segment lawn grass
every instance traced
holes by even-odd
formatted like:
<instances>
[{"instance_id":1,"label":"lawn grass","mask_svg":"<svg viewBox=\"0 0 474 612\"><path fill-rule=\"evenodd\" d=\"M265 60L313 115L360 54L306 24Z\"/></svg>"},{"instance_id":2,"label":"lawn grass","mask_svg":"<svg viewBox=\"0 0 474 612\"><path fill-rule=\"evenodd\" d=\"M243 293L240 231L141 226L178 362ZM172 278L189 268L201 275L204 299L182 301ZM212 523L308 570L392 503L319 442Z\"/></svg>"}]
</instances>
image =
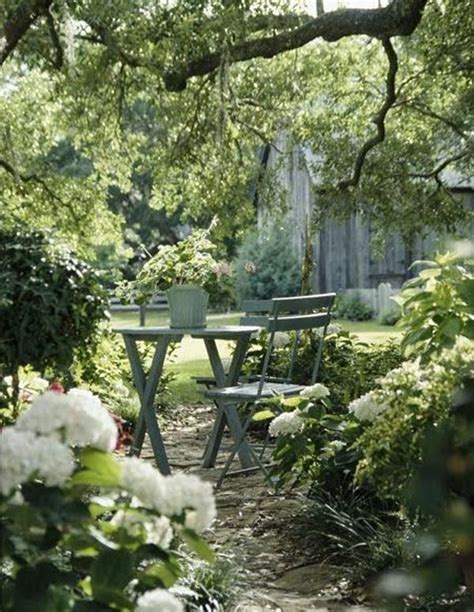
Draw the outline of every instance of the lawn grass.
<instances>
[{"instance_id":1,"label":"lawn grass","mask_svg":"<svg viewBox=\"0 0 474 612\"><path fill-rule=\"evenodd\" d=\"M177 398L178 403L185 404L197 403L203 399L202 391L193 379L194 376L202 376L211 375L211 370L203 341L185 336L173 357L172 363L168 363L165 367L176 373L176 379L170 386L173 396ZM357 322L342 320L336 321L346 330L357 335L361 341L369 343L379 343L399 336L400 332L392 327L380 325L376 320ZM224 313L208 314L208 327L214 327L220 325L233 325L239 323L240 313ZM139 324L139 317L137 312L114 312L112 318L112 326L117 327L135 326ZM147 314L146 326L165 326L169 324L169 319L167 311L153 311ZM226 342L218 341L218 346L222 359L230 359L232 347Z\"/></svg>"}]
</instances>

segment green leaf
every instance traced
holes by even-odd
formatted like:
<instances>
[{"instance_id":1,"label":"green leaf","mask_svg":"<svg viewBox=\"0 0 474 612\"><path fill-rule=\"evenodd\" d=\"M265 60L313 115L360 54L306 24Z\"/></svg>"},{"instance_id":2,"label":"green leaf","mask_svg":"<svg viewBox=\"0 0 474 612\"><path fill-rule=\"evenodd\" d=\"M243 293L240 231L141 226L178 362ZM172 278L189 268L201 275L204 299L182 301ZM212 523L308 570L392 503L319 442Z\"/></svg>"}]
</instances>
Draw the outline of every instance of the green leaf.
<instances>
[{"instance_id":1,"label":"green leaf","mask_svg":"<svg viewBox=\"0 0 474 612\"><path fill-rule=\"evenodd\" d=\"M85 468L74 475L71 479L73 486L78 485L105 486L115 487L120 484L122 470L120 465L112 455L95 449L83 449L80 454L80 462Z\"/></svg>"},{"instance_id":2,"label":"green leaf","mask_svg":"<svg viewBox=\"0 0 474 612\"><path fill-rule=\"evenodd\" d=\"M268 410L264 410L262 411L256 412L252 418L252 420L258 422L270 419L274 417L275 415L274 411Z\"/></svg>"},{"instance_id":3,"label":"green leaf","mask_svg":"<svg viewBox=\"0 0 474 612\"><path fill-rule=\"evenodd\" d=\"M183 528L180 533L183 540L189 547L192 551L196 553L202 559L209 562L213 562L215 558L215 554L204 540L193 531L189 529Z\"/></svg>"},{"instance_id":4,"label":"green leaf","mask_svg":"<svg viewBox=\"0 0 474 612\"><path fill-rule=\"evenodd\" d=\"M133 577L133 559L132 555L129 551L122 549L117 550L108 550L101 552L99 556L95 559L91 569L91 585L94 598L101 602L106 604L113 603L126 607L131 606L131 603L123 592Z\"/></svg>"}]
</instances>

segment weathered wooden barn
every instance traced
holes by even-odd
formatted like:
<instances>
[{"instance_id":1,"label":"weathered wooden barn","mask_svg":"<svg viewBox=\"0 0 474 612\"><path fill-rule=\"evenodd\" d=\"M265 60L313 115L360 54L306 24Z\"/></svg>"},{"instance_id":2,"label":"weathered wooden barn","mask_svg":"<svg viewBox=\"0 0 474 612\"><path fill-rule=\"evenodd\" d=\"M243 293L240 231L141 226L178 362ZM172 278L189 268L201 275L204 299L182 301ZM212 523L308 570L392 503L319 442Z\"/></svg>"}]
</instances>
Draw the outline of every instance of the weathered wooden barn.
<instances>
[{"instance_id":1,"label":"weathered wooden barn","mask_svg":"<svg viewBox=\"0 0 474 612\"><path fill-rule=\"evenodd\" d=\"M313 239L313 254L315 265L313 280L313 289L319 292L334 291L338 292L356 288L364 289L375 288L381 283L390 283L393 288L398 288L411 276L410 265L416 260L430 258L436 251L442 239L432 232L423 237L418 237L412 246L406 245L399 235L387 235L385 250L382 256L377 254L373 245L371 225L358 214L354 214L343 223L331 219L327 220ZM308 168L311 164L311 153L300 146L293 147L289 150L285 137L281 136L275 147L267 147L262 160L266 169L275 171L285 194L290 227L297 252L303 254L307 224L315 203L313 186L314 180ZM462 182L452 174L445 177L452 190L470 206L474 208L474 176L470 181ZM257 202L259 223L265 223L266 209L264 203ZM474 236L474 222L466 229L466 235Z\"/></svg>"}]
</instances>

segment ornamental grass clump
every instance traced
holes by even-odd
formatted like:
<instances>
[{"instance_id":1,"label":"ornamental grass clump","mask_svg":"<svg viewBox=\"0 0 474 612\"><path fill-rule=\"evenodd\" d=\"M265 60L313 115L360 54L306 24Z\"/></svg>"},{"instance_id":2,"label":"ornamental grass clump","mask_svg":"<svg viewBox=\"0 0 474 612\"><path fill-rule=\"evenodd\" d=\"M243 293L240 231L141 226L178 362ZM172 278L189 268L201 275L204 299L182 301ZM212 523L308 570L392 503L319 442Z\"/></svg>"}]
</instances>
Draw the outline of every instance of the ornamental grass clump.
<instances>
[{"instance_id":1,"label":"ornamental grass clump","mask_svg":"<svg viewBox=\"0 0 474 612\"><path fill-rule=\"evenodd\" d=\"M99 609L184 611L184 605L168 590L183 573L176 545L181 540L203 559L209 561L214 557L200 534L210 526L217 514L211 485L187 473L164 476L151 465L136 458L116 458L110 453L117 445L118 432L115 422L98 398L88 391L77 388L63 394L59 388L35 397L30 408L23 412L14 426L4 428L0 436L0 456L2 464L2 479L0 493L2 548L1 576L3 584L2 611L36 609L42 611L59 610Z\"/></svg>"}]
</instances>

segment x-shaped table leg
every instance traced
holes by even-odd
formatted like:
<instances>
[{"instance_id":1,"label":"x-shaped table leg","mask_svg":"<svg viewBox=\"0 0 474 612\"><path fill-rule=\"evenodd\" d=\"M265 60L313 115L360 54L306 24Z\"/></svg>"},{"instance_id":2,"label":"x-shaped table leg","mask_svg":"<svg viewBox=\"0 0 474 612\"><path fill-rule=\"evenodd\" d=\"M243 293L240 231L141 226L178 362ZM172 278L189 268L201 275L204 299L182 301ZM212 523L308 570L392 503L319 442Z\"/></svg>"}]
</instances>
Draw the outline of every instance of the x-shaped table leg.
<instances>
[{"instance_id":1,"label":"x-shaped table leg","mask_svg":"<svg viewBox=\"0 0 474 612\"><path fill-rule=\"evenodd\" d=\"M170 474L170 469L163 441L154 408L154 400L162 372L168 347L173 337L161 336L157 343L148 378L146 376L140 358L135 339L131 336L124 334L124 340L131 367L134 382L140 398L141 407L135 430L133 442L130 451L131 455L139 455L142 448L146 431L148 432L158 469L165 475Z\"/></svg>"}]
</instances>

